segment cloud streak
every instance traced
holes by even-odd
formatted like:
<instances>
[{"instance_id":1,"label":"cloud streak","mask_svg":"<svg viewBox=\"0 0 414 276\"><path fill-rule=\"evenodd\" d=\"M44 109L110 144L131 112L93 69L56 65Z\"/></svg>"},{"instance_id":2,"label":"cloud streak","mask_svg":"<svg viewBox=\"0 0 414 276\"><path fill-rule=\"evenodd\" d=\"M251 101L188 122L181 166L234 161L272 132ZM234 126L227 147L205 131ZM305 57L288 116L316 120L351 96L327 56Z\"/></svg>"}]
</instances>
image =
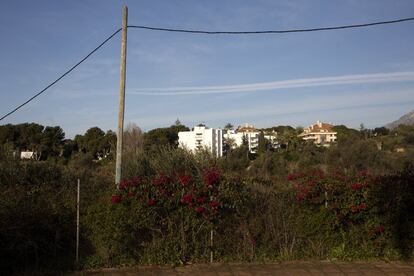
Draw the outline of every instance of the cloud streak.
<instances>
[{"instance_id":1,"label":"cloud streak","mask_svg":"<svg viewBox=\"0 0 414 276\"><path fill-rule=\"evenodd\" d=\"M363 90L353 97L348 97L349 93L345 93L339 96L335 95L327 95L322 101L317 98L301 98L294 101L286 102L270 102L258 106L245 107L233 106L229 108L219 109L212 113L209 109L194 110L178 109L167 114L160 115L156 115L156 113L146 112L144 116L133 116L129 117L140 126L146 128L157 126L161 126L172 123L172 119L177 117L186 124L193 124L204 122L211 126L217 122L216 126L221 125L227 122L236 122L240 123L245 122L255 123L261 121L267 121L268 123L263 125L275 125L280 124L280 118L285 118L300 117L299 124L306 125L318 119L328 118L334 122L339 118L331 118L329 114L341 111L350 116L356 115L361 117L359 122L364 122L368 115L365 109L370 108L377 110L376 115L380 118L382 123L389 121L393 118L383 112L385 107L394 106L411 106L414 102L412 98L413 91L409 89L403 90ZM350 113L349 110L355 110Z\"/></svg>"},{"instance_id":2,"label":"cloud streak","mask_svg":"<svg viewBox=\"0 0 414 276\"><path fill-rule=\"evenodd\" d=\"M233 93L252 93L262 91L293 88L325 86L338 85L346 85L370 83L397 82L404 81L414 81L414 71L407 71L405 72L379 73L371 74L360 74L336 76L329 77L309 78L294 79L288 80L258 83L233 85L213 86L172 87L170 88L155 88L137 89L127 93L133 95L164 96L189 95L216 94Z\"/></svg>"}]
</instances>

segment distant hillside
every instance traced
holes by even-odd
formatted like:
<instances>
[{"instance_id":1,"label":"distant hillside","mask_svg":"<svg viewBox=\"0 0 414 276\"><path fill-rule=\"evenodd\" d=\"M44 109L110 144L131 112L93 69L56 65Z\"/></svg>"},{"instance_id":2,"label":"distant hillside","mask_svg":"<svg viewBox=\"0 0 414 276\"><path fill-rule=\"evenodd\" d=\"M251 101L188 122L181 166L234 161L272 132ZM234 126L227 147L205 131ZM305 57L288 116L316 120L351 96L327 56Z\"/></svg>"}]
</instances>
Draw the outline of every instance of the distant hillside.
<instances>
[{"instance_id":1,"label":"distant hillside","mask_svg":"<svg viewBox=\"0 0 414 276\"><path fill-rule=\"evenodd\" d=\"M397 120L393 122L386 125L385 127L391 129L395 128L396 127L401 124L407 125L411 125L414 126L414 110L404 115Z\"/></svg>"}]
</instances>

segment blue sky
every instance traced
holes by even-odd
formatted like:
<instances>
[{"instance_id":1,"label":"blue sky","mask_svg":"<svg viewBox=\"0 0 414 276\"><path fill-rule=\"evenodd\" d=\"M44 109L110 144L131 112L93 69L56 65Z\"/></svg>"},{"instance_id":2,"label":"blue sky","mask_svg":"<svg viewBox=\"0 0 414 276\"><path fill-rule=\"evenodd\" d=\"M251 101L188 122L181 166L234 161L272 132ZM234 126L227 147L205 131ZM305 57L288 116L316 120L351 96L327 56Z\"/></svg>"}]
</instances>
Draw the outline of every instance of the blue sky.
<instances>
[{"instance_id":1,"label":"blue sky","mask_svg":"<svg viewBox=\"0 0 414 276\"><path fill-rule=\"evenodd\" d=\"M248 122L260 127L279 125L306 126L318 120L357 128L361 122L368 127L381 126L414 109L414 21L399 24L359 29L312 33L240 36L212 36L157 32L134 29L128 29L126 108L125 121L135 123L145 130L171 125L177 118L189 127L201 121L212 127L219 127L228 122L238 125ZM283 1L261 0L173 0L108 1L102 0L64 1L10 1L0 1L0 112L4 114L40 90L79 60L120 26L122 5L127 4L129 8L129 24L210 30L243 30L286 29L354 24L414 16L414 1L408 0L344 0L330 1L289 0ZM47 92L0 123L37 122L46 125L61 125L69 138L93 126L98 126L105 130L116 128L119 81L120 36L118 35L97 53Z\"/></svg>"}]
</instances>

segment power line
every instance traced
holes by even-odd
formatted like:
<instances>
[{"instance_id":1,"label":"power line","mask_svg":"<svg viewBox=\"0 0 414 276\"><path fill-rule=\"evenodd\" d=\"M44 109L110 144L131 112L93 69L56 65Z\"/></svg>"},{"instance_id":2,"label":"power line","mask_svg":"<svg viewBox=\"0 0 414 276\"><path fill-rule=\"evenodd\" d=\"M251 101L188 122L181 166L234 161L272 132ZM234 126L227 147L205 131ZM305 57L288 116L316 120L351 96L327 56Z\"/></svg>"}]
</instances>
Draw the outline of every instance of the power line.
<instances>
[{"instance_id":1,"label":"power line","mask_svg":"<svg viewBox=\"0 0 414 276\"><path fill-rule=\"evenodd\" d=\"M188 33L200 34L221 35L238 35L261 34L277 34L288 33L307 32L324 31L345 29L366 27L380 25L399 23L409 21L413 21L414 17L385 21L375 22L360 24L348 25L328 27L312 28L299 29L281 30L274 30L252 31L213 31L197 30L181 29L163 28L147 26L135 25L128 25L128 28L133 28L150 30L155 31L175 32ZM46 91L66 76L98 50L118 33L122 30L119 28L94 49L89 53L82 59L68 70L60 76L54 81L26 101L15 108L0 118L0 122L27 104Z\"/></svg>"},{"instance_id":2,"label":"power line","mask_svg":"<svg viewBox=\"0 0 414 276\"><path fill-rule=\"evenodd\" d=\"M182 29L164 28L147 26L135 25L129 25L128 28L133 28L149 30L156 31L175 32L186 33L200 34L219 35L238 35L261 34L275 34L290 33L307 32L324 31L345 29L358 28L380 25L391 24L399 23L409 21L414 21L414 16L409 18L405 18L387 21L373 22L369 23L349 25L328 27L312 28L299 29L281 30L274 30L252 31L214 31L196 30Z\"/></svg>"},{"instance_id":3,"label":"power line","mask_svg":"<svg viewBox=\"0 0 414 276\"><path fill-rule=\"evenodd\" d=\"M55 84L62 79L77 67L81 64L93 54L97 51L105 44L111 39L119 32L121 31L121 27L113 33L94 49L89 53L82 59L68 70L60 76L54 81L48 85L46 87L23 103L18 106L11 111L0 118L0 122L1 121L15 112L27 104L46 91Z\"/></svg>"}]
</instances>

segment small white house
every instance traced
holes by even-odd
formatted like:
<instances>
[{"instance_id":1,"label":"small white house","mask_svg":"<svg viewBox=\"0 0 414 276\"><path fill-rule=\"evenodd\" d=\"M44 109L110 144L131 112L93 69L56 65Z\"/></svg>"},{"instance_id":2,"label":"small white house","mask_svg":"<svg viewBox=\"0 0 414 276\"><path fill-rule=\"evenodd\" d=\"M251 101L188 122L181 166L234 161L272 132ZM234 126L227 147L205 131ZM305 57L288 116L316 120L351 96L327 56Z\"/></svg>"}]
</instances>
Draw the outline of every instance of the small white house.
<instances>
[{"instance_id":1,"label":"small white house","mask_svg":"<svg viewBox=\"0 0 414 276\"><path fill-rule=\"evenodd\" d=\"M22 151L20 154L20 159L22 159L23 161L23 159L27 160L32 159L37 159L37 153L32 151Z\"/></svg>"},{"instance_id":2,"label":"small white house","mask_svg":"<svg viewBox=\"0 0 414 276\"><path fill-rule=\"evenodd\" d=\"M202 124L199 124L190 131L182 131L178 133L179 139L179 147L188 149L195 152L204 148L208 149L211 153L217 157L223 156L223 133L221 129L209 128Z\"/></svg>"}]
</instances>

